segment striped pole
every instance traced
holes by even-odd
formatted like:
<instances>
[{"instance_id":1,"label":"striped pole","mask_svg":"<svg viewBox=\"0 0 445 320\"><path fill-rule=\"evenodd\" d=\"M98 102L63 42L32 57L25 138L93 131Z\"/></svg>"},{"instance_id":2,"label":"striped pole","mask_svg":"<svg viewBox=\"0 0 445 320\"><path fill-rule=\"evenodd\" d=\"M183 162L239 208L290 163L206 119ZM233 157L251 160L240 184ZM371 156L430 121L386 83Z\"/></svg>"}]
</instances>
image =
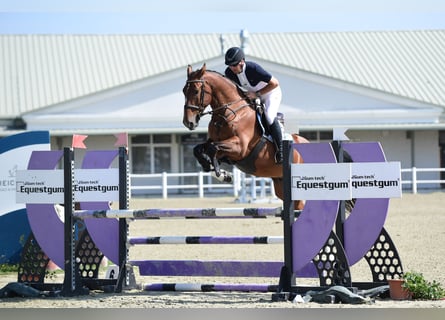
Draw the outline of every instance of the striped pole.
<instances>
[{"instance_id":1,"label":"striped pole","mask_svg":"<svg viewBox=\"0 0 445 320\"><path fill-rule=\"evenodd\" d=\"M209 218L213 217L218 218L231 217L250 217L254 218L271 216L280 217L282 210L280 206L275 208L208 208L204 209L200 208L183 208L161 209L122 210L79 210L74 212L74 216L82 219L89 218L130 218L134 219L155 218L181 217L198 218Z\"/></svg>"},{"instance_id":2,"label":"striped pole","mask_svg":"<svg viewBox=\"0 0 445 320\"><path fill-rule=\"evenodd\" d=\"M139 268L139 274L142 276L199 276L203 277L208 276L213 277L217 276L230 277L265 277L278 278L284 262L270 261L240 261L220 260L216 261L188 260L131 260L130 264Z\"/></svg>"},{"instance_id":3,"label":"striped pole","mask_svg":"<svg viewBox=\"0 0 445 320\"><path fill-rule=\"evenodd\" d=\"M147 291L196 291L201 292L224 291L253 292L276 292L278 288L278 285L262 284L232 284L218 283L214 284L174 283L155 283L153 284L145 284L142 286L142 290Z\"/></svg>"},{"instance_id":4,"label":"striped pole","mask_svg":"<svg viewBox=\"0 0 445 320\"><path fill-rule=\"evenodd\" d=\"M129 238L129 245L155 244L282 244L284 240L283 236L157 236L155 237L133 237Z\"/></svg>"}]
</instances>

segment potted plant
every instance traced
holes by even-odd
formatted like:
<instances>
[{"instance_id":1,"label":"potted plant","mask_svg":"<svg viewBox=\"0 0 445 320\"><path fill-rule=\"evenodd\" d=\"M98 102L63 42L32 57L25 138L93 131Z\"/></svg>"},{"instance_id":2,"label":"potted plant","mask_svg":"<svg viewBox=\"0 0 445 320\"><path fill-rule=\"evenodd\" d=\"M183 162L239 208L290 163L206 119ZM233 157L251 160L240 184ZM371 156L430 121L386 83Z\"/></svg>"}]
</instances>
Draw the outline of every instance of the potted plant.
<instances>
[{"instance_id":1,"label":"potted plant","mask_svg":"<svg viewBox=\"0 0 445 320\"><path fill-rule=\"evenodd\" d=\"M412 298L412 294L404 286L404 279L402 278L396 278L394 279L388 279L387 281L389 285L389 288L390 298L394 300L408 300Z\"/></svg>"},{"instance_id":2,"label":"potted plant","mask_svg":"<svg viewBox=\"0 0 445 320\"><path fill-rule=\"evenodd\" d=\"M409 292L413 299L436 300L440 299L445 297L445 289L441 287L440 283L433 280L432 282L426 280L422 273L414 272L405 272L402 279L403 281L401 284L402 288Z\"/></svg>"},{"instance_id":3,"label":"potted plant","mask_svg":"<svg viewBox=\"0 0 445 320\"><path fill-rule=\"evenodd\" d=\"M414 299L433 300L437 300L445 297L445 289L442 288L438 282L434 281L431 282L426 280L422 274L418 272L406 272L401 279L388 279L388 283L390 288L390 295L391 299L398 300Z\"/></svg>"}]
</instances>

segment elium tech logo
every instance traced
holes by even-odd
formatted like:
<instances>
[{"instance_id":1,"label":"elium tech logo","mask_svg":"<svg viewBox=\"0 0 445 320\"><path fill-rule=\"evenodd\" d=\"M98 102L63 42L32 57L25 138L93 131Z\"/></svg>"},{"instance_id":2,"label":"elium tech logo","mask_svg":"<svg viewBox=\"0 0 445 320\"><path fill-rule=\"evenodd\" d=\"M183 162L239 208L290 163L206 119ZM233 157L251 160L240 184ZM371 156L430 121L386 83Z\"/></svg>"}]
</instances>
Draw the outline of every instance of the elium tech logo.
<instances>
[{"instance_id":1,"label":"elium tech logo","mask_svg":"<svg viewBox=\"0 0 445 320\"><path fill-rule=\"evenodd\" d=\"M16 165L14 165L12 169L8 169L7 171L7 175L5 178L2 174L2 178L0 180L0 192L9 192L15 190L15 179L18 166Z\"/></svg>"}]
</instances>

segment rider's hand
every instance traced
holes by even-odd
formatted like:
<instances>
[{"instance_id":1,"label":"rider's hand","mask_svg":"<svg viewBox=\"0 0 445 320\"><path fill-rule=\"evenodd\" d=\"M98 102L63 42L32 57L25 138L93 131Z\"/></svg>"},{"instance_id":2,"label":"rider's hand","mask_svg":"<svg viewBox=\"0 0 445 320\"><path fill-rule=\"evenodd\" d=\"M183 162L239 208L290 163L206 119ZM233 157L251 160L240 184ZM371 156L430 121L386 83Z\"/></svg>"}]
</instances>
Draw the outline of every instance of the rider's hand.
<instances>
[{"instance_id":1,"label":"rider's hand","mask_svg":"<svg viewBox=\"0 0 445 320\"><path fill-rule=\"evenodd\" d=\"M256 92L250 91L252 92L248 92L248 94L247 94L250 99L255 100L256 98L260 98L259 97Z\"/></svg>"}]
</instances>

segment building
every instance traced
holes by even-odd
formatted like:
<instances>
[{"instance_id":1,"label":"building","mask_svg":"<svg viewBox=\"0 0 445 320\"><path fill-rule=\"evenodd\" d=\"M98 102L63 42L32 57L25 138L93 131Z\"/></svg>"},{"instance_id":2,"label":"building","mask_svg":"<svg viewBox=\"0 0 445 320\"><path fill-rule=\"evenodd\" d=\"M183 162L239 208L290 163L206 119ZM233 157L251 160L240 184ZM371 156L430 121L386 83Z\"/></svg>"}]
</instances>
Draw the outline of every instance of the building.
<instances>
[{"instance_id":1,"label":"building","mask_svg":"<svg viewBox=\"0 0 445 320\"><path fill-rule=\"evenodd\" d=\"M331 140L333 128L344 127L349 128L347 135L352 140L381 142L389 161L400 161L402 168L421 167L434 168L445 167L445 30L303 33L266 33L250 34L244 30L239 34L115 35L0 35L0 137L26 130L50 130L52 149L60 149L71 145L72 133L90 135L86 143L89 149L113 149L114 134L124 132L129 133L129 145L132 173L185 172L198 171L199 167L192 155L191 148L206 137L206 118L196 131L190 132L182 125L183 96L182 91L186 78L186 68L189 63L196 69L206 63L207 68L224 72L224 51L232 46L243 46L248 59L256 60L279 79L284 94L280 112L284 112L286 132L298 132L313 141ZM427 178L439 179L439 173L428 173ZM437 183L422 187L438 187Z\"/></svg>"}]
</instances>

